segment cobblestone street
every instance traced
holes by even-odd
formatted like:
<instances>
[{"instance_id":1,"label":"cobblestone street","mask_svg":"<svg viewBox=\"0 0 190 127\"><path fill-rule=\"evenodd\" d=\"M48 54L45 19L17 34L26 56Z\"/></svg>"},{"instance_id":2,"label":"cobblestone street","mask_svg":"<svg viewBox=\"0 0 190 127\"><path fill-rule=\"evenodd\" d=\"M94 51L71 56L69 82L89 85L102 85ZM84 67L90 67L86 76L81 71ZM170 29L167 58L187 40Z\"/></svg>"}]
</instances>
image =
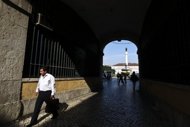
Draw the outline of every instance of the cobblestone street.
<instances>
[{"instance_id":1,"label":"cobblestone street","mask_svg":"<svg viewBox=\"0 0 190 127\"><path fill-rule=\"evenodd\" d=\"M108 81L106 79L104 82L104 88L102 92L94 95L75 106L69 108L65 111L61 112L57 120L51 120L49 116L45 117L38 125L35 125L35 127L171 127L167 123L167 121L158 117L149 104L141 97L139 91L138 93L139 84L137 84L136 91L133 91L131 82L128 80L126 85L120 84L118 86L116 78Z\"/></svg>"}]
</instances>

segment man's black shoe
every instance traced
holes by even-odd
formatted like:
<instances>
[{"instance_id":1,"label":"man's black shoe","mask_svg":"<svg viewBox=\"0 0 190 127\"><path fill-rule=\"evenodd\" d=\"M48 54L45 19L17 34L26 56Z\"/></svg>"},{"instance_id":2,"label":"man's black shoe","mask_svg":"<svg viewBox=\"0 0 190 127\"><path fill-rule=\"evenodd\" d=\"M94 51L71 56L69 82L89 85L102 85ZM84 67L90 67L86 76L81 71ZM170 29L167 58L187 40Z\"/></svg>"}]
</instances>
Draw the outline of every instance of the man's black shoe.
<instances>
[{"instance_id":1,"label":"man's black shoe","mask_svg":"<svg viewBox=\"0 0 190 127\"><path fill-rule=\"evenodd\" d=\"M29 124L25 127L32 127L33 125L34 124Z\"/></svg>"},{"instance_id":2,"label":"man's black shoe","mask_svg":"<svg viewBox=\"0 0 190 127\"><path fill-rule=\"evenodd\" d=\"M27 127L32 127L32 126L37 124L37 122L35 123L31 123L26 126Z\"/></svg>"},{"instance_id":3,"label":"man's black shoe","mask_svg":"<svg viewBox=\"0 0 190 127\"><path fill-rule=\"evenodd\" d=\"M31 126L33 125L29 124L25 127L33 127Z\"/></svg>"},{"instance_id":4,"label":"man's black shoe","mask_svg":"<svg viewBox=\"0 0 190 127\"><path fill-rule=\"evenodd\" d=\"M54 115L53 115L51 119L56 119L58 116L58 114Z\"/></svg>"}]
</instances>

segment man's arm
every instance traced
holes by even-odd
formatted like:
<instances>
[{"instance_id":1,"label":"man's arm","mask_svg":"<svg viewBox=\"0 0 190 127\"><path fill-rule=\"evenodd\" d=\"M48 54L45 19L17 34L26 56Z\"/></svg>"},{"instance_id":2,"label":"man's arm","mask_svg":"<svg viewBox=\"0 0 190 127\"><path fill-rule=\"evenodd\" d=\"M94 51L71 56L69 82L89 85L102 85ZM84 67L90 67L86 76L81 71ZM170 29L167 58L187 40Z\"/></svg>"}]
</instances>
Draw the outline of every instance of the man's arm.
<instances>
[{"instance_id":1,"label":"man's arm","mask_svg":"<svg viewBox=\"0 0 190 127\"><path fill-rule=\"evenodd\" d=\"M38 81L36 89L36 96L38 94L39 90L39 85L40 85L39 81Z\"/></svg>"},{"instance_id":2,"label":"man's arm","mask_svg":"<svg viewBox=\"0 0 190 127\"><path fill-rule=\"evenodd\" d=\"M51 87L51 92L52 90L51 95L51 96L55 96L54 95L56 91L55 90L55 79L52 75L51 77L51 85L50 83Z\"/></svg>"},{"instance_id":3,"label":"man's arm","mask_svg":"<svg viewBox=\"0 0 190 127\"><path fill-rule=\"evenodd\" d=\"M40 80L39 78L38 83L36 89L36 93L40 92L39 91L40 85Z\"/></svg>"}]
</instances>

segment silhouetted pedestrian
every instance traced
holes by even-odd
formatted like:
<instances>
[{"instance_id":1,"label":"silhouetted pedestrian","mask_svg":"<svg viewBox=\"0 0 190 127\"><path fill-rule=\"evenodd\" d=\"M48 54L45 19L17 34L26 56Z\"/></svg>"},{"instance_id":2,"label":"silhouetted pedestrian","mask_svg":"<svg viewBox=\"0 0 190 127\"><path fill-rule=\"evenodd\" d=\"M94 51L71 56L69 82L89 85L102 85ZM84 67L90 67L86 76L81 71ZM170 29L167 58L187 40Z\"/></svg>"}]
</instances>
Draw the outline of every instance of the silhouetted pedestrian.
<instances>
[{"instance_id":1,"label":"silhouetted pedestrian","mask_svg":"<svg viewBox=\"0 0 190 127\"><path fill-rule=\"evenodd\" d=\"M119 81L120 74L118 73L116 74L117 78L117 81Z\"/></svg>"},{"instance_id":2,"label":"silhouetted pedestrian","mask_svg":"<svg viewBox=\"0 0 190 127\"><path fill-rule=\"evenodd\" d=\"M125 73L123 73L124 79L124 83L127 84L127 79L128 75Z\"/></svg>"},{"instance_id":3,"label":"silhouetted pedestrian","mask_svg":"<svg viewBox=\"0 0 190 127\"><path fill-rule=\"evenodd\" d=\"M110 80L111 78L111 72L107 72L107 80Z\"/></svg>"},{"instance_id":4,"label":"silhouetted pedestrian","mask_svg":"<svg viewBox=\"0 0 190 127\"><path fill-rule=\"evenodd\" d=\"M133 85L133 89L135 92L136 83L139 79L135 73L134 70L131 76L130 77L131 82L132 81Z\"/></svg>"},{"instance_id":5,"label":"silhouetted pedestrian","mask_svg":"<svg viewBox=\"0 0 190 127\"><path fill-rule=\"evenodd\" d=\"M121 81L123 85L124 84L123 77L123 75L119 73L118 76L118 85L119 85Z\"/></svg>"}]
</instances>

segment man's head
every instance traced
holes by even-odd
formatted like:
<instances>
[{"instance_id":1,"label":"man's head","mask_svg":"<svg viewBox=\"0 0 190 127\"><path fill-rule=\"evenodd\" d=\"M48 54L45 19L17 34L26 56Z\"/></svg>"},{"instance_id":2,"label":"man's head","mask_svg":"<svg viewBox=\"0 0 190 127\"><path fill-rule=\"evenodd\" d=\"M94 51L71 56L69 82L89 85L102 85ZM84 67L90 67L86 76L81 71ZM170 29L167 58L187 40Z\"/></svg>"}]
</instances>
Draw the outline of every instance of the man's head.
<instances>
[{"instance_id":1,"label":"man's head","mask_svg":"<svg viewBox=\"0 0 190 127\"><path fill-rule=\"evenodd\" d=\"M45 67L41 67L40 69L40 73L43 77L47 72L47 68Z\"/></svg>"}]
</instances>

